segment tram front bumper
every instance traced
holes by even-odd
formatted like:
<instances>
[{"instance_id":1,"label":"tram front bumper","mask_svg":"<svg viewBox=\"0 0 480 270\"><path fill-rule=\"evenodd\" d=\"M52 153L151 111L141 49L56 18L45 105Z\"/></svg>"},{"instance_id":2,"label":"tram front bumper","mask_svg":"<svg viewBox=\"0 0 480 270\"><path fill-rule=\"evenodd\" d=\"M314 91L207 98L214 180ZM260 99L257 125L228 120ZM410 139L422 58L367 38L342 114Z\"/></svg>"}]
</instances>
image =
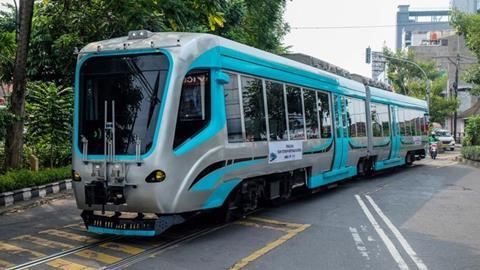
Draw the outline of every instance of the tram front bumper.
<instances>
[{"instance_id":1,"label":"tram front bumper","mask_svg":"<svg viewBox=\"0 0 480 270\"><path fill-rule=\"evenodd\" d=\"M133 218L124 218L115 214L108 215L104 214L97 214L93 211L84 210L81 215L88 231L94 233L107 234L133 236L153 236L158 235L165 231L172 226L184 222L185 220L182 216L176 215L169 215L159 216L156 218L143 218L143 214Z\"/></svg>"}]
</instances>

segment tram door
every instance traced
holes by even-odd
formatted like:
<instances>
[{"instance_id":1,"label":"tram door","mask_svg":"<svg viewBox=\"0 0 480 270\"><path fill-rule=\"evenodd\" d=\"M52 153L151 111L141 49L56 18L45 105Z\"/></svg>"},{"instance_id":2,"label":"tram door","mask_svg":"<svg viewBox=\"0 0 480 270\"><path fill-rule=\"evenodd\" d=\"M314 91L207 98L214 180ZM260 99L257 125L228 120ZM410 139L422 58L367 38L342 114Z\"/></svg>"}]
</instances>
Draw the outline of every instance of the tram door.
<instances>
[{"instance_id":1,"label":"tram door","mask_svg":"<svg viewBox=\"0 0 480 270\"><path fill-rule=\"evenodd\" d=\"M346 104L347 100L344 96L334 95L333 97L335 124L335 130L336 128L335 137L335 148L334 161L332 166L332 170L340 169L346 167L346 163L348 158L348 124L347 109Z\"/></svg>"},{"instance_id":2,"label":"tram door","mask_svg":"<svg viewBox=\"0 0 480 270\"><path fill-rule=\"evenodd\" d=\"M390 106L390 111L391 129L391 136L392 144L390 154L390 159L394 159L399 157L400 149L400 132L398 112L398 107L396 106Z\"/></svg>"}]
</instances>

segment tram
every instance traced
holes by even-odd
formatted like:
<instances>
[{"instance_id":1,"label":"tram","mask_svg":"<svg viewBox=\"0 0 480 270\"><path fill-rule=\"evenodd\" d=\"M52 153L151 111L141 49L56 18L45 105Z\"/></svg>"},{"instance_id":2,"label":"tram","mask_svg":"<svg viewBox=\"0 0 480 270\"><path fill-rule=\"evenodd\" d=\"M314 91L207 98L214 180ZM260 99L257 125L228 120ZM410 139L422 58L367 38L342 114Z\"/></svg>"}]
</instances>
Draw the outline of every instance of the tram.
<instances>
[{"instance_id":1,"label":"tram","mask_svg":"<svg viewBox=\"0 0 480 270\"><path fill-rule=\"evenodd\" d=\"M154 236L198 213L214 210L247 212L256 209L261 202L288 199L295 190L313 191L341 180L411 163L425 157L427 142L427 123L428 109L425 101L383 90L295 61L210 34L188 33L156 33L141 30L129 32L128 36L88 44L79 52L75 78L75 104L73 150L73 188L78 208L83 210L82 217L89 232L112 234Z\"/></svg>"}]
</instances>

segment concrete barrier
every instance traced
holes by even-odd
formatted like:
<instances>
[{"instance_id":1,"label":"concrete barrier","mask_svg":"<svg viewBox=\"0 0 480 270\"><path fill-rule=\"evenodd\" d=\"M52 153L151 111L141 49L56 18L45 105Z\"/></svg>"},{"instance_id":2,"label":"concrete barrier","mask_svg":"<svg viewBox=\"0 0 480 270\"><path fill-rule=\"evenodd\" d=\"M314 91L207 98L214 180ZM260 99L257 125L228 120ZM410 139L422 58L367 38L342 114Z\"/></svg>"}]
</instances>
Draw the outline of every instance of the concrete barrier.
<instances>
[{"instance_id":1,"label":"concrete barrier","mask_svg":"<svg viewBox=\"0 0 480 270\"><path fill-rule=\"evenodd\" d=\"M458 156L454 159L457 161L464 164L475 167L480 169L480 162L472 160L466 159L460 156Z\"/></svg>"},{"instance_id":2,"label":"concrete barrier","mask_svg":"<svg viewBox=\"0 0 480 270\"><path fill-rule=\"evenodd\" d=\"M60 181L44 185L21 189L8 192L0 193L0 207L9 206L19 202L26 201L39 197L44 197L48 194L58 193L58 192L71 189L72 187L71 178L66 180Z\"/></svg>"}]
</instances>

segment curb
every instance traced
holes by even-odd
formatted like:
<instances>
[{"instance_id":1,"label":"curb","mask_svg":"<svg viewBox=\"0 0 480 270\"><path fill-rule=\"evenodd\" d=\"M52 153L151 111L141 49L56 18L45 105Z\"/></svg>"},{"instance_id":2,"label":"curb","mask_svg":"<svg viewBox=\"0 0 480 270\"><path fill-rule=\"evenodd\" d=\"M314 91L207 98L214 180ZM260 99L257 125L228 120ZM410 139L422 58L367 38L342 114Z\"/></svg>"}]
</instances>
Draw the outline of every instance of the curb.
<instances>
[{"instance_id":1,"label":"curb","mask_svg":"<svg viewBox=\"0 0 480 270\"><path fill-rule=\"evenodd\" d=\"M0 193L0 207L13 205L13 204L24 201L27 201L34 198L40 197L44 197L48 194L60 193L60 191L72 189L71 179L55 182L44 185L27 188L20 189L9 192Z\"/></svg>"},{"instance_id":2,"label":"curb","mask_svg":"<svg viewBox=\"0 0 480 270\"><path fill-rule=\"evenodd\" d=\"M472 166L476 168L480 169L480 162L467 159L466 159L462 157L457 156L455 159L457 161L464 164Z\"/></svg>"}]
</instances>

